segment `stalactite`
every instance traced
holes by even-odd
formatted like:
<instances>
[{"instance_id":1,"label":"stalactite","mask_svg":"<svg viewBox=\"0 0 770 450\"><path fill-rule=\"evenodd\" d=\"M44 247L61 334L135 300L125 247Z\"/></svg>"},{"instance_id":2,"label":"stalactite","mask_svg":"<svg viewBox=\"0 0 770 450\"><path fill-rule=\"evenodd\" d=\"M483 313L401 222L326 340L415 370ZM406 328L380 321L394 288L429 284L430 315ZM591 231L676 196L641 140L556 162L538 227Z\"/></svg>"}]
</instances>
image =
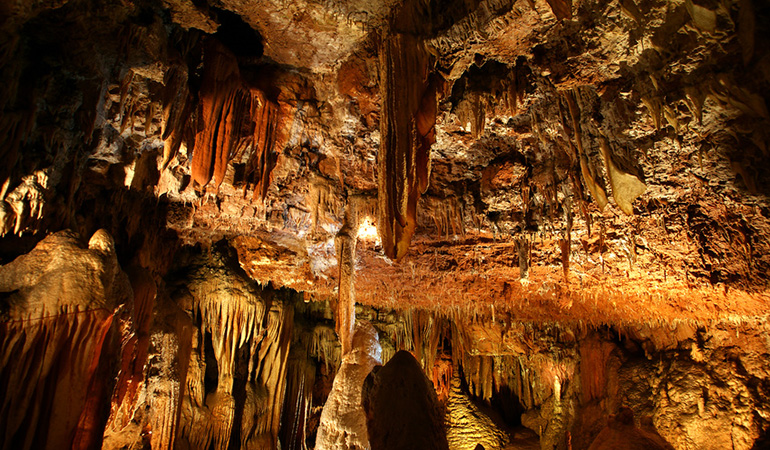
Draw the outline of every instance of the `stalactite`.
<instances>
[{"instance_id":1,"label":"stalactite","mask_svg":"<svg viewBox=\"0 0 770 450\"><path fill-rule=\"evenodd\" d=\"M246 165L246 178L252 185L257 197L264 198L270 183L270 176L277 160L277 155L274 151L275 139L279 116L279 106L259 89L248 86L241 77L236 58L230 51L214 39L209 39L204 52L204 74L200 93L201 111L201 127L196 136L191 168L192 179L204 187L213 177L217 187L223 182L227 166L236 151L243 124L248 117L254 124L251 143L252 150Z\"/></svg>"},{"instance_id":2,"label":"stalactite","mask_svg":"<svg viewBox=\"0 0 770 450\"><path fill-rule=\"evenodd\" d=\"M633 215L633 201L646 190L646 184L640 181L638 177L620 170L612 160L612 153L609 142L606 138L602 137L600 143L602 152L605 162L607 172L612 189L613 197L621 210L628 215Z\"/></svg>"},{"instance_id":3,"label":"stalactite","mask_svg":"<svg viewBox=\"0 0 770 450\"><path fill-rule=\"evenodd\" d=\"M436 229L437 235L446 238L453 236L461 236L465 234L464 216L463 211L462 201L456 197L446 198L439 198L431 196L426 196L422 198L427 204L427 211L429 211L429 217Z\"/></svg>"},{"instance_id":4,"label":"stalactite","mask_svg":"<svg viewBox=\"0 0 770 450\"><path fill-rule=\"evenodd\" d=\"M62 442L70 442L86 402L85 394L99 360L102 345L112 323L112 316L104 310L98 310L63 315L31 321L13 321L0 324L0 333L3 352L0 356L3 362L2 408L0 415L3 430L2 449L49 449L59 448ZM45 392L59 392L58 397Z\"/></svg>"},{"instance_id":5,"label":"stalactite","mask_svg":"<svg viewBox=\"0 0 770 450\"><path fill-rule=\"evenodd\" d=\"M457 115L460 120L463 127L470 123L470 129L471 135L475 140L483 133L485 125L486 115L486 109L485 100L479 92L470 92L459 103L456 110Z\"/></svg>"},{"instance_id":6,"label":"stalactite","mask_svg":"<svg viewBox=\"0 0 770 450\"><path fill-rule=\"evenodd\" d=\"M583 147L583 140L580 122L580 110L576 98L576 92L572 90L565 93L570 115L572 120L572 127L575 134L575 139L579 155L581 171L584 180L595 201L596 201L600 209L604 209L608 201L604 188L597 181L598 175L595 168L591 163L586 152Z\"/></svg>"},{"instance_id":7,"label":"stalactite","mask_svg":"<svg viewBox=\"0 0 770 450\"><path fill-rule=\"evenodd\" d=\"M606 394L608 386L607 373L609 369L608 364L611 352L617 347L613 345L595 338L591 338L582 342L579 350L580 360L580 375L582 399L585 404L594 400L601 400Z\"/></svg>"},{"instance_id":8,"label":"stalactite","mask_svg":"<svg viewBox=\"0 0 770 450\"><path fill-rule=\"evenodd\" d=\"M251 117L255 124L252 153L246 167L246 177L254 186L255 197L265 199L270 182L270 176L277 160L277 153L273 151L278 120L278 106L267 98L262 92L254 90L251 100Z\"/></svg>"},{"instance_id":9,"label":"stalactite","mask_svg":"<svg viewBox=\"0 0 770 450\"><path fill-rule=\"evenodd\" d=\"M243 448L277 448L280 425L281 406L284 400L287 366L293 328L294 310L288 305L273 305L268 316L265 335L260 343L258 358L259 364L254 373L254 385L263 386L267 393L267 399L261 412L258 408L259 415L248 415L244 412L244 420L241 426L241 440ZM251 417L251 424L247 424L246 417Z\"/></svg>"},{"instance_id":10,"label":"stalactite","mask_svg":"<svg viewBox=\"0 0 770 450\"><path fill-rule=\"evenodd\" d=\"M706 95L703 89L693 86L684 88L685 94L686 104L692 115L697 119L699 124L703 124L703 106L705 101Z\"/></svg>"},{"instance_id":11,"label":"stalactite","mask_svg":"<svg viewBox=\"0 0 770 450\"><path fill-rule=\"evenodd\" d=\"M642 103L646 106L656 128L656 130L660 130L662 123L662 113L663 109L660 100L656 98L642 97L641 99Z\"/></svg>"},{"instance_id":12,"label":"stalactite","mask_svg":"<svg viewBox=\"0 0 770 450\"><path fill-rule=\"evenodd\" d=\"M213 176L218 186L223 180L226 166L237 139L245 107L243 96L239 93L242 83L236 57L215 39L209 39L204 50L204 73L200 93L202 129L197 134L191 168L192 179L202 186L206 185Z\"/></svg>"},{"instance_id":13,"label":"stalactite","mask_svg":"<svg viewBox=\"0 0 770 450\"><path fill-rule=\"evenodd\" d=\"M438 347L442 337L442 320L431 312L423 310L411 310L404 313L405 326L403 330L410 334L410 340L413 344L413 353L427 375L431 375L436 359L438 352Z\"/></svg>"},{"instance_id":14,"label":"stalactite","mask_svg":"<svg viewBox=\"0 0 770 450\"><path fill-rule=\"evenodd\" d=\"M290 357L288 367L288 373L286 389L286 399L283 410L282 431L282 449L289 450L306 450L307 428L307 422L313 407L312 399L313 395L313 384L315 380L315 365L307 359L307 348Z\"/></svg>"},{"instance_id":15,"label":"stalactite","mask_svg":"<svg viewBox=\"0 0 770 450\"><path fill-rule=\"evenodd\" d=\"M355 293L354 289L356 248L357 244L358 220L358 214L355 201L351 201L346 210L345 219L342 227L335 238L335 242L339 269L339 277L338 296L335 306L335 319L336 329L342 348L343 357L352 350L353 331L355 323Z\"/></svg>"},{"instance_id":16,"label":"stalactite","mask_svg":"<svg viewBox=\"0 0 770 450\"><path fill-rule=\"evenodd\" d=\"M435 120L437 112L436 98L439 88L438 78L429 78L430 59L423 43L415 36L404 34L393 34L384 39L379 53L382 106L381 139L378 160L379 231L384 251L389 258L399 260L405 255L415 229L417 201L428 187L430 171L430 147L435 141Z\"/></svg>"},{"instance_id":17,"label":"stalactite","mask_svg":"<svg viewBox=\"0 0 770 450\"><path fill-rule=\"evenodd\" d=\"M185 67L180 64L171 66L165 75L164 82L165 86L163 102L163 129L160 137L164 140L164 148L161 168L165 169L170 162L176 155L185 137L186 131L193 107L192 101L188 86L188 74ZM194 145L191 141L189 145Z\"/></svg>"},{"instance_id":18,"label":"stalactite","mask_svg":"<svg viewBox=\"0 0 770 450\"><path fill-rule=\"evenodd\" d=\"M314 327L312 341L308 354L312 357L323 360L327 368L339 366L342 358L341 346L337 345L337 338L333 329L322 325L318 325Z\"/></svg>"},{"instance_id":19,"label":"stalactite","mask_svg":"<svg viewBox=\"0 0 770 450\"><path fill-rule=\"evenodd\" d=\"M284 397L288 356L292 338L293 308L254 288L251 282L232 272L227 265L216 265L192 274L193 281L187 285L193 298L191 311L201 324L194 343L187 380L188 394L184 400L180 437L194 447L224 449L228 447L233 435L240 435L241 448L275 448L277 444L281 410ZM203 352L210 341L217 377L216 386L207 393L204 381L207 363L212 358ZM243 386L246 400L240 410L235 399L235 386ZM234 430L236 413L240 415L240 430ZM237 376L242 384L235 384Z\"/></svg>"},{"instance_id":20,"label":"stalactite","mask_svg":"<svg viewBox=\"0 0 770 450\"><path fill-rule=\"evenodd\" d=\"M548 3L552 11L558 20L569 19L572 17L572 0L547 0Z\"/></svg>"},{"instance_id":21,"label":"stalactite","mask_svg":"<svg viewBox=\"0 0 770 450\"><path fill-rule=\"evenodd\" d=\"M152 368L147 372L155 375L148 377L148 386L152 386L151 391L147 396L149 400L151 436L150 443L152 449L165 450L171 450L175 448L176 439L180 425L180 415L186 377L191 354L192 328L189 318L179 310L175 310L166 313L166 322L175 326L169 330L160 330L152 335L152 342L158 356L152 361Z\"/></svg>"},{"instance_id":22,"label":"stalactite","mask_svg":"<svg viewBox=\"0 0 770 450\"><path fill-rule=\"evenodd\" d=\"M518 251L519 271L519 276L521 280L527 280L529 271L530 261L530 242L527 236L522 235L522 236L516 238L516 246Z\"/></svg>"},{"instance_id":23,"label":"stalactite","mask_svg":"<svg viewBox=\"0 0 770 450\"><path fill-rule=\"evenodd\" d=\"M318 233L318 227L330 221L336 222L340 214L344 207L344 203L340 200L339 190L334 184L323 177L311 174L310 188L308 195L308 201L311 214L311 229L313 233ZM365 212L361 211L362 216L369 215L373 217L376 216L376 211L372 212Z\"/></svg>"},{"instance_id":24,"label":"stalactite","mask_svg":"<svg viewBox=\"0 0 770 450\"><path fill-rule=\"evenodd\" d=\"M439 402L445 405L450 393L452 380L454 376L455 369L451 359L444 356L435 362L432 368L431 380L432 380Z\"/></svg>"},{"instance_id":25,"label":"stalactite","mask_svg":"<svg viewBox=\"0 0 770 450\"><path fill-rule=\"evenodd\" d=\"M566 228L563 233L563 235L559 241L560 246L562 267L565 279L568 279L569 274L572 237L573 213L571 198L569 195L566 195L563 207L565 211L566 221Z\"/></svg>"}]
</instances>

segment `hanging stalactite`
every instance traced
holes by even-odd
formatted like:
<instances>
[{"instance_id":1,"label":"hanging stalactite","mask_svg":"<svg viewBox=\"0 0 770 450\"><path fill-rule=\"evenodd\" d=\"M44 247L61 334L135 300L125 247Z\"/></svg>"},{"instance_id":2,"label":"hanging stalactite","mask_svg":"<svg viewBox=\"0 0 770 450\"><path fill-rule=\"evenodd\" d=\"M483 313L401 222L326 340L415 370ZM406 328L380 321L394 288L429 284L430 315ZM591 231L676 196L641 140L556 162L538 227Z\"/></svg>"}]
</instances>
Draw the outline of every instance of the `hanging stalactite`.
<instances>
[{"instance_id":1,"label":"hanging stalactite","mask_svg":"<svg viewBox=\"0 0 770 450\"><path fill-rule=\"evenodd\" d=\"M405 255L416 227L416 208L419 197L428 189L430 171L430 149L435 140L435 122L437 111L436 99L440 84L439 78L430 76L430 57L423 42L415 36L404 34L393 34L384 39L380 49L380 70L382 105L381 142L379 153L378 191L380 212L378 228L385 254L392 259L400 260Z\"/></svg>"},{"instance_id":2,"label":"hanging stalactite","mask_svg":"<svg viewBox=\"0 0 770 450\"><path fill-rule=\"evenodd\" d=\"M250 121L254 124L251 143L252 150L248 159L245 176L248 184L252 186L256 197L264 199L269 185L271 172L277 160L274 150L276 131L279 115L279 108L275 101L268 98L262 90L247 85L241 77L236 57L220 43L211 38L206 45L204 56L204 73L200 96L200 126L196 136L191 168L192 180L205 187L213 178L216 188L223 182L228 165L235 154L244 124ZM178 147L172 133L169 154L173 154Z\"/></svg>"}]
</instances>

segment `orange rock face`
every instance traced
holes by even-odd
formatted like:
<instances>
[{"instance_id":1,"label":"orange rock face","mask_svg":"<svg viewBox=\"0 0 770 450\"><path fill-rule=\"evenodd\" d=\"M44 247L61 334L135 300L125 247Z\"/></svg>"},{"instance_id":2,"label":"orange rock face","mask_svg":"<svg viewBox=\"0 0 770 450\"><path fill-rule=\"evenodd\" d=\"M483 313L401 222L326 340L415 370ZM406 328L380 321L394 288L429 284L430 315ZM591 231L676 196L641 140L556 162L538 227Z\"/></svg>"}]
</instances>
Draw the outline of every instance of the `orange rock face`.
<instances>
[{"instance_id":1,"label":"orange rock face","mask_svg":"<svg viewBox=\"0 0 770 450\"><path fill-rule=\"evenodd\" d=\"M247 87L241 77L236 58L228 49L212 38L204 50L204 72L201 89L201 128L196 135L193 156L190 167L192 180L205 187L213 177L217 188L224 180L227 168L241 144L244 129L252 128L251 139L252 152L245 166L245 177L254 187L255 196L262 198L266 195L270 180L271 172L277 160L273 147L276 137L276 127L278 120L278 108L261 90Z\"/></svg>"},{"instance_id":2,"label":"orange rock face","mask_svg":"<svg viewBox=\"0 0 770 450\"><path fill-rule=\"evenodd\" d=\"M49 236L31 252L2 267L0 271L0 290L5 293L3 319L0 323L2 340L3 418L3 448L56 448L64 443L75 448L88 448L98 442L104 425L98 411L106 406L105 397L111 386L102 379L109 373L110 362L109 357L110 340L116 331L114 324L116 306L126 303L132 288L117 262L113 239L101 229L91 239L88 247L84 247L72 233L62 232Z\"/></svg>"},{"instance_id":3,"label":"orange rock face","mask_svg":"<svg viewBox=\"0 0 770 450\"><path fill-rule=\"evenodd\" d=\"M344 359L353 354L356 319L373 324L385 363L404 349L437 391L437 414L448 424L447 443L454 449L552 448L561 450L638 444L679 449L768 447L770 377L767 320L770 302L770 44L770 9L760 1L556 0L353 0L342 2L267 0L112 2L0 2L0 368L0 449L35 448L314 448L329 435L318 430L342 416L324 408ZM336 390L334 405L358 397L354 390Z\"/></svg>"}]
</instances>

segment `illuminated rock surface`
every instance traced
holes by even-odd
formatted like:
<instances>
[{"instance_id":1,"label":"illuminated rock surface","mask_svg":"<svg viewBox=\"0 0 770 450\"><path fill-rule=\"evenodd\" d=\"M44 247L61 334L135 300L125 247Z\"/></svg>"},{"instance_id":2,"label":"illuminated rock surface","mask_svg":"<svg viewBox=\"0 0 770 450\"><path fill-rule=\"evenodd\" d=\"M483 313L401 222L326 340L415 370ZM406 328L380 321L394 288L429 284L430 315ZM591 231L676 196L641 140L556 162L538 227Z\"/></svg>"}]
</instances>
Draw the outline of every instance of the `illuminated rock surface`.
<instances>
[{"instance_id":1,"label":"illuminated rock surface","mask_svg":"<svg viewBox=\"0 0 770 450\"><path fill-rule=\"evenodd\" d=\"M450 449L589 448L760 449L770 446L770 348L767 322L770 300L770 6L758 0L451 0L299 1L271 0L55 1L0 1L0 448L304 449L367 447L370 439L361 433L360 385L377 358L358 356L353 329L368 322L371 341L377 336L383 364L405 349L433 386ZM370 419L386 426L405 418L389 410ZM355 411L355 430L344 437L343 411Z\"/></svg>"},{"instance_id":2,"label":"illuminated rock surface","mask_svg":"<svg viewBox=\"0 0 770 450\"><path fill-rule=\"evenodd\" d=\"M370 448L367 430L366 416L362 402L362 391L365 379L374 367L381 364L381 352L377 331L372 325L365 322L360 322L356 325L353 341L352 350L344 355L321 416L316 444L317 449L365 449Z\"/></svg>"}]
</instances>

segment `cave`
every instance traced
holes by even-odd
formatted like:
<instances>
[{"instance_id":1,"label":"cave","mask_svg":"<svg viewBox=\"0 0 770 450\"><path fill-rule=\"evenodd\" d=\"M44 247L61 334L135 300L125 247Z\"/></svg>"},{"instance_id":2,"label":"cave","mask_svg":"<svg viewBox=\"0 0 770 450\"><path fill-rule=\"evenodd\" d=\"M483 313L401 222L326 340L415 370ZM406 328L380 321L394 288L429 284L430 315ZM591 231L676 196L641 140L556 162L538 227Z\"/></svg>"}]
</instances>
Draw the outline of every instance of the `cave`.
<instances>
[{"instance_id":1,"label":"cave","mask_svg":"<svg viewBox=\"0 0 770 450\"><path fill-rule=\"evenodd\" d=\"M770 4L757 0L57 0L3 0L0 8L0 450L72 449L140 450L390 450L619 449L756 450L770 447Z\"/></svg>"}]
</instances>

